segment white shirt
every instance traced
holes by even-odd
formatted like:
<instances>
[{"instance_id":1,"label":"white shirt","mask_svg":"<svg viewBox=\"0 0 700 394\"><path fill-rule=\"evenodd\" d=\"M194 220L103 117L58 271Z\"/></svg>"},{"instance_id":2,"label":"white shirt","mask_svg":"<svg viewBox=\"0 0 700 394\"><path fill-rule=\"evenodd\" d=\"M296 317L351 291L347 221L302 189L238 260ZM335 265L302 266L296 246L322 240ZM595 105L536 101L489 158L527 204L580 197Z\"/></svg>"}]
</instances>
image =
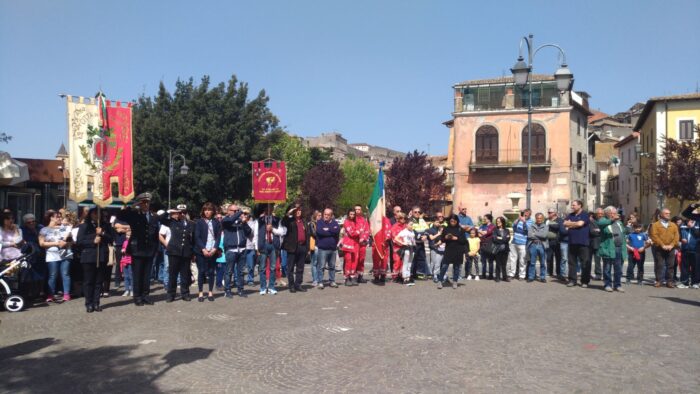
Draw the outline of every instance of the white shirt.
<instances>
[{"instance_id":1,"label":"white shirt","mask_svg":"<svg viewBox=\"0 0 700 394\"><path fill-rule=\"evenodd\" d=\"M257 245L258 225L257 220L252 219L247 222L247 223L250 228L251 228L252 232L252 239L248 237L246 244L246 249L249 250L255 250L257 249Z\"/></svg>"},{"instance_id":2,"label":"white shirt","mask_svg":"<svg viewBox=\"0 0 700 394\"><path fill-rule=\"evenodd\" d=\"M165 237L166 245L170 243L169 242L171 238L171 231L168 226L162 225L160 227L159 234L164 236Z\"/></svg>"}]
</instances>

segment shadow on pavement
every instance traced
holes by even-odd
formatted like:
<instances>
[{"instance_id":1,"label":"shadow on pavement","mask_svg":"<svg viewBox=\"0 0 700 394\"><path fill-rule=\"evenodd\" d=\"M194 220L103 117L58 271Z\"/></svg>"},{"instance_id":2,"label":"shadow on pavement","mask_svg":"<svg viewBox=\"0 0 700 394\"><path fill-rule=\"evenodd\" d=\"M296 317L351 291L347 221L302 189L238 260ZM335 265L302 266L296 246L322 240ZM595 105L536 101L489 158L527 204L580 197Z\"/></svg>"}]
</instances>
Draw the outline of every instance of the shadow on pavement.
<instances>
[{"instance_id":1,"label":"shadow on pavement","mask_svg":"<svg viewBox=\"0 0 700 394\"><path fill-rule=\"evenodd\" d=\"M700 307L700 301L696 301L684 299L677 297L666 297L650 296L650 298L656 298L665 299L674 302L682 304L696 306Z\"/></svg>"},{"instance_id":2,"label":"shadow on pavement","mask_svg":"<svg viewBox=\"0 0 700 394\"><path fill-rule=\"evenodd\" d=\"M0 360L3 360L3 367L0 371L0 392L119 392L158 392L162 391L154 384L156 380L175 367L207 358L213 353L213 349L196 348L172 350L163 357L155 354L139 355L131 354L140 346L136 345L122 346L104 346L91 349L77 348L64 348L46 349L60 342L53 338L42 338L0 348Z\"/></svg>"}]
</instances>

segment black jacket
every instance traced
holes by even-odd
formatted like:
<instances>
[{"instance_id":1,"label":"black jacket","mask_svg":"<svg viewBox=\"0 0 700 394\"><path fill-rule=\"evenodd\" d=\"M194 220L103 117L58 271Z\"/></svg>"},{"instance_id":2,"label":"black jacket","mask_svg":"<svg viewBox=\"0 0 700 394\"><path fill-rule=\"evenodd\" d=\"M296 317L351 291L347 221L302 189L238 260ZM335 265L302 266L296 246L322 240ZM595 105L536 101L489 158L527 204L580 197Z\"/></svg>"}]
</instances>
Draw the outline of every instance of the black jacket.
<instances>
[{"instance_id":1,"label":"black jacket","mask_svg":"<svg viewBox=\"0 0 700 394\"><path fill-rule=\"evenodd\" d=\"M233 215L224 217L221 223L223 228L224 240L224 251L232 249L238 249L240 248L245 249L248 238L252 238L253 230L246 222L241 221L241 211Z\"/></svg>"},{"instance_id":2,"label":"black jacket","mask_svg":"<svg viewBox=\"0 0 700 394\"><path fill-rule=\"evenodd\" d=\"M157 216L150 213L147 215L134 209L128 209L117 212L116 219L125 222L130 226L131 234L129 245L130 252L133 257L154 257L160 244L158 238L160 223Z\"/></svg>"},{"instance_id":3,"label":"black jacket","mask_svg":"<svg viewBox=\"0 0 700 394\"><path fill-rule=\"evenodd\" d=\"M295 217L289 216L285 216L282 221L282 224L287 228L287 232L283 242L282 248L289 253L296 253L297 249L299 245L298 240L298 231ZM308 252L310 245L311 232L307 223L302 220L302 223L305 234L305 241L304 245Z\"/></svg>"},{"instance_id":4,"label":"black jacket","mask_svg":"<svg viewBox=\"0 0 700 394\"><path fill-rule=\"evenodd\" d=\"M206 219L200 218L194 223L194 253L197 255L203 255L202 250L205 249L209 231ZM214 248L218 250L220 243L222 230L220 222L216 219L212 219L212 224L214 240Z\"/></svg>"},{"instance_id":5,"label":"black jacket","mask_svg":"<svg viewBox=\"0 0 700 394\"><path fill-rule=\"evenodd\" d=\"M166 213L159 217L161 223L169 228L171 233L170 239L166 247L166 254L170 256L178 256L188 258L192 256L193 252L193 248L194 230L195 226L194 222L184 219L176 221L168 217Z\"/></svg>"},{"instance_id":6,"label":"black jacket","mask_svg":"<svg viewBox=\"0 0 700 394\"><path fill-rule=\"evenodd\" d=\"M87 220L79 226L77 235L76 244L80 250L80 262L84 264L96 264L98 260L98 245L94 243L96 236L96 227L92 220ZM109 246L113 239L112 228L108 223L104 222L100 226L103 232L99 246L99 258L100 266L107 264L109 257Z\"/></svg>"}]
</instances>

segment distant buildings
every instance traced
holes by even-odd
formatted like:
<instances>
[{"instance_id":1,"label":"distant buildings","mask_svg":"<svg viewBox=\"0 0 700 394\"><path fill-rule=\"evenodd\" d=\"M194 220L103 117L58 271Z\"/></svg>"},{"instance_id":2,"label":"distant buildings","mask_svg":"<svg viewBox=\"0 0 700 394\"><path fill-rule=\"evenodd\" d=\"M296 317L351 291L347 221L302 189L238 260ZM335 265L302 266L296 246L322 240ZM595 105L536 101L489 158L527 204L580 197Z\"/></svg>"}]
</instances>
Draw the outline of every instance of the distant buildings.
<instances>
[{"instance_id":1,"label":"distant buildings","mask_svg":"<svg viewBox=\"0 0 700 394\"><path fill-rule=\"evenodd\" d=\"M464 206L474 215L490 212L499 215L512 208L512 203L506 196L513 191L525 194L527 178L528 156L527 95L515 86L512 76L497 78L465 81L454 85L454 100L453 119L444 123L450 130L450 144L448 151L454 176L453 202L455 207ZM532 143L531 152L532 184L532 210L546 212L547 207L556 207L562 212L574 198L586 201L589 205L593 203L592 170L593 141L589 139L588 118L592 114L588 107L588 95L584 92L559 92L553 75L531 75L533 87Z\"/></svg>"},{"instance_id":2,"label":"distant buildings","mask_svg":"<svg viewBox=\"0 0 700 394\"><path fill-rule=\"evenodd\" d=\"M365 143L349 143L339 132L328 132L316 137L308 137L304 138L304 143L309 147L324 148L329 149L334 160L341 161L351 158L364 158L377 167L382 160L389 166L395 157L405 157L405 153L382 147L372 145Z\"/></svg>"},{"instance_id":3,"label":"distant buildings","mask_svg":"<svg viewBox=\"0 0 700 394\"><path fill-rule=\"evenodd\" d=\"M634 129L640 133L641 145L636 153L641 156L641 176L640 180L641 196L641 210L643 220L649 221L654 212L658 207L667 206L675 213L681 209L677 200L664 201L664 196L657 193L654 180L654 169L663 148L664 138L671 138L681 141L697 138L694 133L694 128L700 121L700 93L692 93L650 98L646 103L635 125Z\"/></svg>"}]
</instances>

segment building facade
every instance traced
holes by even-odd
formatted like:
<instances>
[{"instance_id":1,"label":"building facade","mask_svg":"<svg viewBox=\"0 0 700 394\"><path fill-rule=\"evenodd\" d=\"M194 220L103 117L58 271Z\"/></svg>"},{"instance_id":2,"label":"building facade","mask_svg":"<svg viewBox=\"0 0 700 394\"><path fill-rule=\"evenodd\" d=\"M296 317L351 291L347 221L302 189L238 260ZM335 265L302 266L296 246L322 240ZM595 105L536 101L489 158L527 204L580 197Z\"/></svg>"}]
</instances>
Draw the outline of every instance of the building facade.
<instances>
[{"instance_id":1,"label":"building facade","mask_svg":"<svg viewBox=\"0 0 700 394\"><path fill-rule=\"evenodd\" d=\"M526 193L528 157L528 134L527 93L515 86L512 77L499 78L467 81L454 85L454 109L452 122L444 123L450 130L452 165L454 176L453 204L455 208L466 207L474 216L489 212L499 216L513 207L506 195L513 192ZM533 106L531 138L532 210L546 212L547 207L556 207L563 212L572 200L578 199L592 205L594 194L590 192L591 186L593 144L589 139L587 119L591 113L588 108L587 95L574 92L558 92L553 76L532 74L533 94Z\"/></svg>"},{"instance_id":2,"label":"building facade","mask_svg":"<svg viewBox=\"0 0 700 394\"><path fill-rule=\"evenodd\" d=\"M619 160L618 173L619 189L617 195L617 200L625 215L632 213L639 214L640 208L640 178L641 162L638 148L640 141L640 136L638 132L633 132L613 146L617 149Z\"/></svg>"},{"instance_id":3,"label":"building facade","mask_svg":"<svg viewBox=\"0 0 700 394\"><path fill-rule=\"evenodd\" d=\"M641 216L644 221L649 222L657 208L667 206L675 213L682 209L676 199L666 200L662 194L658 193L655 186L654 169L662 151L665 137L681 141L699 138L694 131L695 126L700 122L700 93L687 94L649 98L645 105L634 129L640 133L641 147L641 175L640 180L641 186Z\"/></svg>"}]
</instances>

